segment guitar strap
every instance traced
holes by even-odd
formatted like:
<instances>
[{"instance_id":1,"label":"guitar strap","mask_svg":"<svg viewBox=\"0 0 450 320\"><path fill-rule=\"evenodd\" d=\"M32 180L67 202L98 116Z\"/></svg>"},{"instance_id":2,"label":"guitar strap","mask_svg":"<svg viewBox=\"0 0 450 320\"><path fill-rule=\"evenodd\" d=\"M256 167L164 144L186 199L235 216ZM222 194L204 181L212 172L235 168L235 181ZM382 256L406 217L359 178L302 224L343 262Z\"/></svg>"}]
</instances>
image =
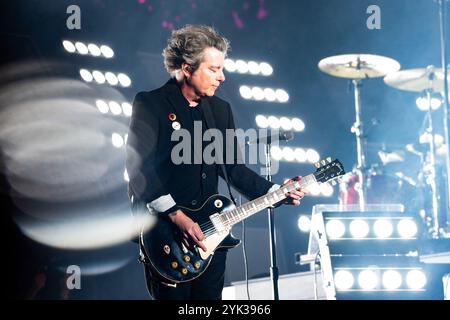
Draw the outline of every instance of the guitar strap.
<instances>
[{"instance_id":1,"label":"guitar strap","mask_svg":"<svg viewBox=\"0 0 450 320\"><path fill-rule=\"evenodd\" d=\"M205 118L205 120L207 124L209 129L217 129L215 122L208 99L204 98L203 100L202 98L202 107ZM231 199L237 208L237 203L231 191L230 185L226 169L222 159L218 159L218 156L216 152L216 160L220 166L225 180L228 188L229 194ZM216 144L216 142L214 139L214 144Z\"/></svg>"}]
</instances>

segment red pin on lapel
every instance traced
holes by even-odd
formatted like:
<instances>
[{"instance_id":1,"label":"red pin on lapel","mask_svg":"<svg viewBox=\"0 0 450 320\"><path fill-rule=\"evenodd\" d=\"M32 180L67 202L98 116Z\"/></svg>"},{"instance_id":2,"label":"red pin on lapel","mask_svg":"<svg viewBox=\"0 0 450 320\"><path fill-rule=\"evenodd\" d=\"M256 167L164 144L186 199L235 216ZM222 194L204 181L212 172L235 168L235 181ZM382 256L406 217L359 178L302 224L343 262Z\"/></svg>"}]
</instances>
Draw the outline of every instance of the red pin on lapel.
<instances>
[{"instance_id":1,"label":"red pin on lapel","mask_svg":"<svg viewBox=\"0 0 450 320\"><path fill-rule=\"evenodd\" d=\"M168 117L170 121L175 121L176 119L176 115L173 113L169 113Z\"/></svg>"}]
</instances>

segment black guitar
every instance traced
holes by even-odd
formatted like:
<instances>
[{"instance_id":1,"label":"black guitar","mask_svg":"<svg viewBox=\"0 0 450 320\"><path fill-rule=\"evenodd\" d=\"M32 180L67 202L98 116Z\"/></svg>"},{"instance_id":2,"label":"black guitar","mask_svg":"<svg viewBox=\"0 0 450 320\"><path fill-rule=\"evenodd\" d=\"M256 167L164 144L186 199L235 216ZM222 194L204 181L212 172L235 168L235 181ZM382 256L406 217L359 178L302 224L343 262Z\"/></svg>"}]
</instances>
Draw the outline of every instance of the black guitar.
<instances>
[{"instance_id":1,"label":"black guitar","mask_svg":"<svg viewBox=\"0 0 450 320\"><path fill-rule=\"evenodd\" d=\"M176 226L167 218L158 219L157 223L148 231L141 232L140 239L145 259L150 267L153 274L174 283L186 282L194 279L202 274L207 268L216 249L222 247L233 248L240 244L240 240L233 237L230 232L233 225L252 215L285 199L287 193L294 189L305 188L316 183L325 183L330 181L335 185L335 179L345 174L342 164L337 160L333 161L329 158L316 164L317 169L313 174L303 177L301 181L284 186L277 190L267 194L236 208L230 199L221 195L212 195L198 210L180 207L184 213L190 217L193 221L197 222L206 238L203 242L207 250L206 252L196 247L192 249L186 248L182 242L182 235Z\"/></svg>"}]
</instances>

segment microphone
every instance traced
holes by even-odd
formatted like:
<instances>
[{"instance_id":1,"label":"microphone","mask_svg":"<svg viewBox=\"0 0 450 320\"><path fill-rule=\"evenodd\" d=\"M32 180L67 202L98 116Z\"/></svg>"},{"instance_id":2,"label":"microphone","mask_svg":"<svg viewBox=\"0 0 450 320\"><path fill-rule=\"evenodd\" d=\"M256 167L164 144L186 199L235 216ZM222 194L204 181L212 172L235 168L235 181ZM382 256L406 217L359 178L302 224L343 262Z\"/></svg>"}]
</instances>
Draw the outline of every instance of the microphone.
<instances>
[{"instance_id":1,"label":"microphone","mask_svg":"<svg viewBox=\"0 0 450 320\"><path fill-rule=\"evenodd\" d=\"M275 131L277 133L274 133L270 135L265 135L248 141L247 144L249 145L262 143L260 144L270 144L275 141L289 141L293 139L294 135L293 131L291 130L287 131L283 130L272 130L271 132Z\"/></svg>"}]
</instances>

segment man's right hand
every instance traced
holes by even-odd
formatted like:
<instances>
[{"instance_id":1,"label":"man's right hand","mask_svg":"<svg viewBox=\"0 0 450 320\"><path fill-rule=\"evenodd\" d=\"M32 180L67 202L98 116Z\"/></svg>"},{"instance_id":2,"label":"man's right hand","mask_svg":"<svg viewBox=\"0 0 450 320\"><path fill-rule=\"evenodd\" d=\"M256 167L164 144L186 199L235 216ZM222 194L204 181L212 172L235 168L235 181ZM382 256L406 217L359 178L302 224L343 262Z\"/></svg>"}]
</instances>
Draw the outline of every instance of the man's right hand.
<instances>
[{"instance_id":1,"label":"man's right hand","mask_svg":"<svg viewBox=\"0 0 450 320\"><path fill-rule=\"evenodd\" d=\"M186 247L192 247L192 244L194 244L201 248L205 252L207 251L206 246L201 242L206 239L200 227L200 226L180 210L176 211L168 215L169 219L180 229L183 234L183 242Z\"/></svg>"}]
</instances>

